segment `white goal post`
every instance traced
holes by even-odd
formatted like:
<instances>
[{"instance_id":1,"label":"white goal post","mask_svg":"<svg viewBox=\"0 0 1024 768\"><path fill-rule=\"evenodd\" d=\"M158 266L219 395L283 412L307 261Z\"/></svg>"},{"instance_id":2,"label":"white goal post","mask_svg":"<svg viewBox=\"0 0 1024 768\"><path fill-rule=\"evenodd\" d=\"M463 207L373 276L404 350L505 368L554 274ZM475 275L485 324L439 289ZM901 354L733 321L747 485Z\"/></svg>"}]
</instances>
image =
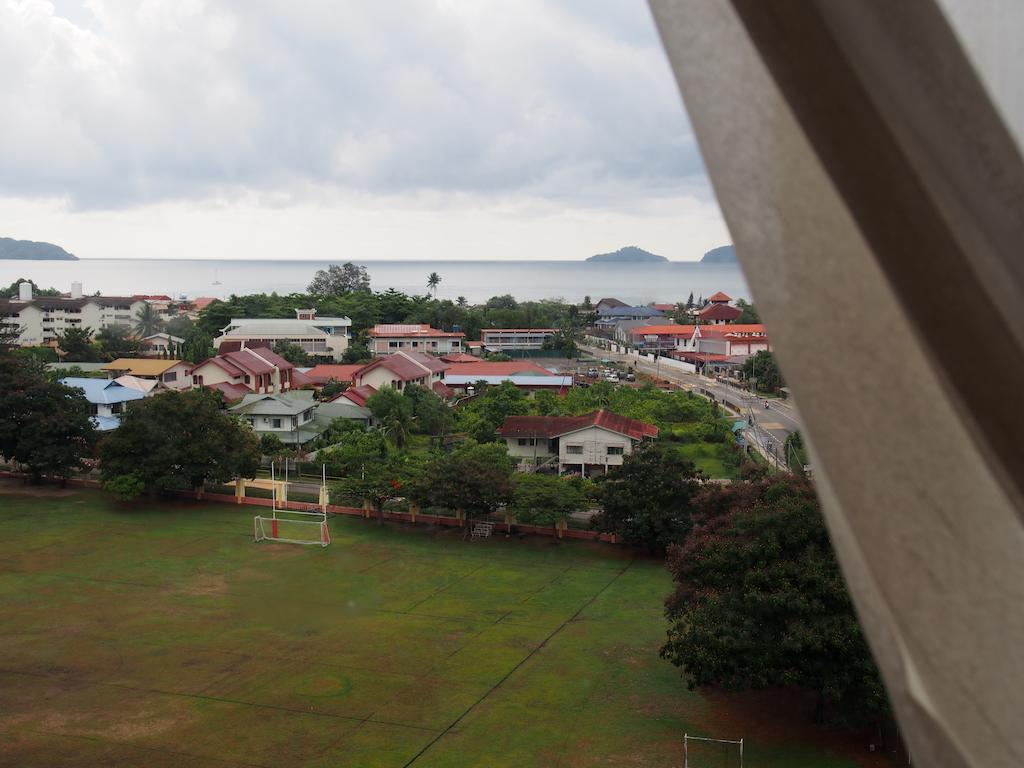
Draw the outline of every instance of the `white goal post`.
<instances>
[{"instance_id":1,"label":"white goal post","mask_svg":"<svg viewBox=\"0 0 1024 768\"><path fill-rule=\"evenodd\" d=\"M744 743L743 739L736 740L720 739L692 736L684 733L684 768L691 768L690 758L691 743L696 742L695 746L717 746L721 748L719 766L731 768L735 765L742 768ZM738 758L738 762L730 762L730 753ZM692 768L708 768L701 765L694 765ZM735 747L739 749L734 751Z\"/></svg>"},{"instance_id":2,"label":"white goal post","mask_svg":"<svg viewBox=\"0 0 1024 768\"><path fill-rule=\"evenodd\" d=\"M254 516L254 542L269 541L326 547L330 544L330 532L327 520L326 501L319 508L312 506L308 511L277 508L278 488L275 473L275 464L271 462L272 510L271 516L258 515ZM326 466L323 470L320 500L326 499ZM285 472L285 489L287 485L287 466Z\"/></svg>"}]
</instances>

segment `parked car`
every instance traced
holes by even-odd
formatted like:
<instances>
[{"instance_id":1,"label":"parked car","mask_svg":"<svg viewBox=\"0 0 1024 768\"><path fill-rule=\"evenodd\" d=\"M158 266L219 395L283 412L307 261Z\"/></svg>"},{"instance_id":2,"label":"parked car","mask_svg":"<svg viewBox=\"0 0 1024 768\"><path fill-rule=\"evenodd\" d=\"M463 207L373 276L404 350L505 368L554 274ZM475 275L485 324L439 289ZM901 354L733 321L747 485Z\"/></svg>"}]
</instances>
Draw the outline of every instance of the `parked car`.
<instances>
[{"instance_id":1,"label":"parked car","mask_svg":"<svg viewBox=\"0 0 1024 768\"><path fill-rule=\"evenodd\" d=\"M595 378L599 375L597 369L592 367L592 368L588 369L587 374L587 376L591 378Z\"/></svg>"},{"instance_id":2,"label":"parked car","mask_svg":"<svg viewBox=\"0 0 1024 768\"><path fill-rule=\"evenodd\" d=\"M610 371L606 376L606 380L609 382L616 383L619 381L619 377L618 373L614 371Z\"/></svg>"}]
</instances>

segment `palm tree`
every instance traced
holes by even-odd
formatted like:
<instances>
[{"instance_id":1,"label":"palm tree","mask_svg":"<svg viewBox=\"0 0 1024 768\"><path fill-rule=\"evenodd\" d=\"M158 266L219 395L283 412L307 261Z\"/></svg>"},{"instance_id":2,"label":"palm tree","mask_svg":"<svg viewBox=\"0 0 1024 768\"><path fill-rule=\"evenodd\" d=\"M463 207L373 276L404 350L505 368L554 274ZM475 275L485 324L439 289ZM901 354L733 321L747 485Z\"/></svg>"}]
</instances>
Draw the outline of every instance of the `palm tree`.
<instances>
[{"instance_id":1,"label":"palm tree","mask_svg":"<svg viewBox=\"0 0 1024 768\"><path fill-rule=\"evenodd\" d=\"M429 276L427 281L428 289L432 290L435 298L436 298L437 288L442 279L437 272L431 272Z\"/></svg>"},{"instance_id":2,"label":"palm tree","mask_svg":"<svg viewBox=\"0 0 1024 768\"><path fill-rule=\"evenodd\" d=\"M469 304L465 296L458 296L456 302L459 307L464 308Z\"/></svg>"},{"instance_id":3,"label":"palm tree","mask_svg":"<svg viewBox=\"0 0 1024 768\"><path fill-rule=\"evenodd\" d=\"M144 303L137 313L134 328L138 336L145 338L154 334L160 331L163 325L163 321L159 316L157 312L152 305L148 303Z\"/></svg>"}]
</instances>

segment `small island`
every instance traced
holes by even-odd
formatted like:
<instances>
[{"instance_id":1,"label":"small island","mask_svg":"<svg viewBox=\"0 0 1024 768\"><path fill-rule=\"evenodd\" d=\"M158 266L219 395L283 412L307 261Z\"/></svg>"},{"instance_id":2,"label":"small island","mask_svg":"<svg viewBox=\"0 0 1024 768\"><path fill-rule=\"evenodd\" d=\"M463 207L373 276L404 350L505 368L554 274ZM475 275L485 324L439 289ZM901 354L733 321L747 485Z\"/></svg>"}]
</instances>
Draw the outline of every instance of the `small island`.
<instances>
[{"instance_id":1,"label":"small island","mask_svg":"<svg viewBox=\"0 0 1024 768\"><path fill-rule=\"evenodd\" d=\"M737 263L737 259L734 245L727 245L712 249L705 253L700 263L725 264L733 264Z\"/></svg>"},{"instance_id":2,"label":"small island","mask_svg":"<svg viewBox=\"0 0 1024 768\"><path fill-rule=\"evenodd\" d=\"M0 259L17 260L78 260L77 257L58 246L50 243L11 239L13 238L0 237Z\"/></svg>"},{"instance_id":3,"label":"small island","mask_svg":"<svg viewBox=\"0 0 1024 768\"><path fill-rule=\"evenodd\" d=\"M586 259L587 262L602 262L609 263L613 262L626 263L631 263L668 262L666 257L654 254L635 246L626 246L614 252L594 255Z\"/></svg>"}]
</instances>

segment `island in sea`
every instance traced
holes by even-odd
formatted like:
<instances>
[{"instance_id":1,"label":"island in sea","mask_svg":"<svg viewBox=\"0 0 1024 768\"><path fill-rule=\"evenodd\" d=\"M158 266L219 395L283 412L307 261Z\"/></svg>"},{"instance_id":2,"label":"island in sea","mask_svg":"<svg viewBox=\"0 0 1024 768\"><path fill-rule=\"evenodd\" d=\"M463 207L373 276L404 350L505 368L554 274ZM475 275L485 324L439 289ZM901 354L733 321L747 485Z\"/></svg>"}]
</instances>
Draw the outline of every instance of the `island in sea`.
<instances>
[{"instance_id":1,"label":"island in sea","mask_svg":"<svg viewBox=\"0 0 1024 768\"><path fill-rule=\"evenodd\" d=\"M701 263L728 264L733 264L737 263L737 259L734 245L727 245L712 249L705 253L701 260Z\"/></svg>"},{"instance_id":2,"label":"island in sea","mask_svg":"<svg viewBox=\"0 0 1024 768\"><path fill-rule=\"evenodd\" d=\"M0 237L0 259L21 260L78 260L77 257L60 247L50 243L11 239L13 238Z\"/></svg>"},{"instance_id":3,"label":"island in sea","mask_svg":"<svg viewBox=\"0 0 1024 768\"><path fill-rule=\"evenodd\" d=\"M651 262L668 262L666 257L654 254L635 246L626 246L614 252L594 255L585 260L589 262L624 262L628 263Z\"/></svg>"}]
</instances>

